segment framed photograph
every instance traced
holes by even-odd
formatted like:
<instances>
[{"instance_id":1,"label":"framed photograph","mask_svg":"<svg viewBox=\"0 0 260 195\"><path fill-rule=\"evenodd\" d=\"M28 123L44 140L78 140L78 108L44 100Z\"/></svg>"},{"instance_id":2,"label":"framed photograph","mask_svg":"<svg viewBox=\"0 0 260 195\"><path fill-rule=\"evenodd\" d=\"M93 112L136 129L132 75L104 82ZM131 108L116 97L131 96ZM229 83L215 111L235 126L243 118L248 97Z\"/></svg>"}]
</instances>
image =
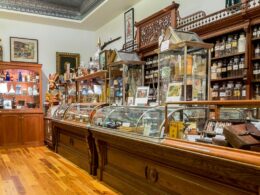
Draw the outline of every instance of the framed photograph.
<instances>
[{"instance_id":1,"label":"framed photograph","mask_svg":"<svg viewBox=\"0 0 260 195\"><path fill-rule=\"evenodd\" d=\"M21 38L15 37L10 37L10 61L15 62L37 63L38 63L38 40L34 39Z\"/></svg>"},{"instance_id":2,"label":"framed photograph","mask_svg":"<svg viewBox=\"0 0 260 195\"><path fill-rule=\"evenodd\" d=\"M125 38L125 43L132 42L134 39L134 8L131 8L131 9L124 13L124 22Z\"/></svg>"},{"instance_id":3,"label":"framed photograph","mask_svg":"<svg viewBox=\"0 0 260 195\"><path fill-rule=\"evenodd\" d=\"M80 54L71 53L57 52L56 53L56 71L59 75L63 75L66 71L68 66L71 69L77 69L80 63Z\"/></svg>"},{"instance_id":4,"label":"framed photograph","mask_svg":"<svg viewBox=\"0 0 260 195\"><path fill-rule=\"evenodd\" d=\"M180 82L176 83L170 83L168 86L167 94L166 99L167 102L174 101L179 101L181 100L182 90L182 85L184 85Z\"/></svg>"},{"instance_id":5,"label":"framed photograph","mask_svg":"<svg viewBox=\"0 0 260 195\"><path fill-rule=\"evenodd\" d=\"M5 100L4 99L3 104L4 109L12 109L12 100Z\"/></svg>"},{"instance_id":6,"label":"framed photograph","mask_svg":"<svg viewBox=\"0 0 260 195\"><path fill-rule=\"evenodd\" d=\"M107 63L107 51L106 50L101 52L100 51L99 58L100 69L106 69Z\"/></svg>"},{"instance_id":7,"label":"framed photograph","mask_svg":"<svg viewBox=\"0 0 260 195\"><path fill-rule=\"evenodd\" d=\"M137 106L142 105L146 105L148 103L149 91L149 87L138 87L136 92L135 105Z\"/></svg>"}]
</instances>

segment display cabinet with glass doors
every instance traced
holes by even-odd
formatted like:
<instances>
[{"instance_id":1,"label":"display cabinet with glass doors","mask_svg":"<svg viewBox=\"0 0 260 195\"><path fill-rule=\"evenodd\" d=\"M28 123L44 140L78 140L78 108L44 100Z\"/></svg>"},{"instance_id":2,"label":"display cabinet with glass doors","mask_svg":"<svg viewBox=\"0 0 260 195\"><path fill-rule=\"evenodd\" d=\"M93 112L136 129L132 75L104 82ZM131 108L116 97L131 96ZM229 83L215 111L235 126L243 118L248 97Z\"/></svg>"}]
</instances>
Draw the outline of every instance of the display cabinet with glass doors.
<instances>
[{"instance_id":1,"label":"display cabinet with glass doors","mask_svg":"<svg viewBox=\"0 0 260 195\"><path fill-rule=\"evenodd\" d=\"M76 78L78 95L77 98L77 102L80 103L96 103L107 102L107 90L108 84L107 75L107 71L102 70L97 72L96 72L82 76Z\"/></svg>"},{"instance_id":2,"label":"display cabinet with glass doors","mask_svg":"<svg viewBox=\"0 0 260 195\"><path fill-rule=\"evenodd\" d=\"M158 95L158 100L161 105L168 101L182 101L207 100L208 96L208 69L210 61L210 50L213 45L205 43L193 32L185 32L176 30L171 27L169 27L166 31L161 48L158 50L159 60Z\"/></svg>"},{"instance_id":3,"label":"display cabinet with glass doors","mask_svg":"<svg viewBox=\"0 0 260 195\"><path fill-rule=\"evenodd\" d=\"M177 110L172 113L171 118L167 118L165 125L166 138L180 139L195 142L199 142L216 145L256 151L260 151L260 114L259 110L260 106L260 101L253 101L241 100L239 101L203 101L167 103L165 114L169 113L169 106L178 105L184 106L182 108ZM210 115L213 105L215 106L214 111L215 115Z\"/></svg>"},{"instance_id":4,"label":"display cabinet with glass doors","mask_svg":"<svg viewBox=\"0 0 260 195\"><path fill-rule=\"evenodd\" d=\"M144 66L145 62L140 60L136 53L131 53L117 52L117 56L115 62L112 63L108 65L109 71L109 90L110 88L109 95L109 103L115 105L134 105L135 103L135 99L137 88L143 86L144 82Z\"/></svg>"}]
</instances>

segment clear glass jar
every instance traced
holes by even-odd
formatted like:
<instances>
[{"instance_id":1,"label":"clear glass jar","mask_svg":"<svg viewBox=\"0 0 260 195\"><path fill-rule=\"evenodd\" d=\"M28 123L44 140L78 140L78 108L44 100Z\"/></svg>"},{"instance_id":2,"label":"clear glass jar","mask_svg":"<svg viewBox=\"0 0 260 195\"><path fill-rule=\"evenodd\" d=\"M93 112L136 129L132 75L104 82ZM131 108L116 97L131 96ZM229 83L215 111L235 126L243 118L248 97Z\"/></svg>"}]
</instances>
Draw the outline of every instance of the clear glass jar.
<instances>
[{"instance_id":1,"label":"clear glass jar","mask_svg":"<svg viewBox=\"0 0 260 195\"><path fill-rule=\"evenodd\" d=\"M215 61L211 67L211 79L214 79L212 80L217 79L217 67L218 67Z\"/></svg>"},{"instance_id":2,"label":"clear glass jar","mask_svg":"<svg viewBox=\"0 0 260 195\"><path fill-rule=\"evenodd\" d=\"M239 64L239 58L237 57L234 58L233 69L233 75L234 77L238 76Z\"/></svg>"},{"instance_id":3,"label":"clear glass jar","mask_svg":"<svg viewBox=\"0 0 260 195\"><path fill-rule=\"evenodd\" d=\"M234 90L234 99L236 100L240 100L241 96L241 83L236 83Z\"/></svg>"},{"instance_id":4,"label":"clear glass jar","mask_svg":"<svg viewBox=\"0 0 260 195\"><path fill-rule=\"evenodd\" d=\"M238 72L238 76L243 76L244 74L245 62L243 57L241 58L240 59Z\"/></svg>"},{"instance_id":5,"label":"clear glass jar","mask_svg":"<svg viewBox=\"0 0 260 195\"><path fill-rule=\"evenodd\" d=\"M220 61L218 62L217 71L217 77L218 79L222 78L222 74L221 76L222 70L222 61Z\"/></svg>"},{"instance_id":6,"label":"clear glass jar","mask_svg":"<svg viewBox=\"0 0 260 195\"><path fill-rule=\"evenodd\" d=\"M231 47L232 45L232 54L236 54L238 51L238 42L237 35L234 35L233 39L232 40Z\"/></svg>"},{"instance_id":7,"label":"clear glass jar","mask_svg":"<svg viewBox=\"0 0 260 195\"><path fill-rule=\"evenodd\" d=\"M246 46L246 38L244 33L241 33L238 41L238 52L240 53L245 52Z\"/></svg>"},{"instance_id":8,"label":"clear glass jar","mask_svg":"<svg viewBox=\"0 0 260 195\"><path fill-rule=\"evenodd\" d=\"M228 64L227 67L227 77L232 77L233 73L233 59L231 59Z\"/></svg>"},{"instance_id":9,"label":"clear glass jar","mask_svg":"<svg viewBox=\"0 0 260 195\"><path fill-rule=\"evenodd\" d=\"M260 45L258 43L257 46L255 48L255 57L258 58L260 57Z\"/></svg>"},{"instance_id":10,"label":"clear glass jar","mask_svg":"<svg viewBox=\"0 0 260 195\"><path fill-rule=\"evenodd\" d=\"M241 92L241 99L244 100L246 99L246 96L247 92L246 94L247 89L246 91L246 85L243 85Z\"/></svg>"},{"instance_id":11,"label":"clear glass jar","mask_svg":"<svg viewBox=\"0 0 260 195\"><path fill-rule=\"evenodd\" d=\"M226 88L224 83L221 88L219 90L219 99L222 100L226 100Z\"/></svg>"},{"instance_id":12,"label":"clear glass jar","mask_svg":"<svg viewBox=\"0 0 260 195\"><path fill-rule=\"evenodd\" d=\"M254 67L253 71L254 79L257 80L259 79L260 73L259 75L260 71L260 66L258 62L256 62L255 64L254 62Z\"/></svg>"},{"instance_id":13,"label":"clear glass jar","mask_svg":"<svg viewBox=\"0 0 260 195\"><path fill-rule=\"evenodd\" d=\"M232 37L233 36L229 35L227 40L225 44L225 55L228 55L232 54Z\"/></svg>"},{"instance_id":14,"label":"clear glass jar","mask_svg":"<svg viewBox=\"0 0 260 195\"><path fill-rule=\"evenodd\" d=\"M214 84L212 92L212 100L219 100L219 86L216 82L216 84Z\"/></svg>"}]
</instances>

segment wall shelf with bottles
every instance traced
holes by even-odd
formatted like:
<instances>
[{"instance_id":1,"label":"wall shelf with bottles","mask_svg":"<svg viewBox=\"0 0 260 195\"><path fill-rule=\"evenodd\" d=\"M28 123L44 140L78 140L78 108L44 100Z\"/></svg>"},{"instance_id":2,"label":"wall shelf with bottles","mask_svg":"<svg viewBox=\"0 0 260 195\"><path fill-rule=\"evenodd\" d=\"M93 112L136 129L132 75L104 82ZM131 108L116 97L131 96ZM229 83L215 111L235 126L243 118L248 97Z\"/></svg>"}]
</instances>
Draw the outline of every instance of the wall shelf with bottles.
<instances>
[{"instance_id":1,"label":"wall shelf with bottles","mask_svg":"<svg viewBox=\"0 0 260 195\"><path fill-rule=\"evenodd\" d=\"M233 31L224 33L206 40L205 42L214 43L214 47L211 53L211 65L210 70L211 74L210 83L210 90L211 92L210 99L215 100L230 100L249 99L250 95L250 89L248 80L249 76L248 65L248 54L247 41L248 35L244 29L238 29Z\"/></svg>"},{"instance_id":2,"label":"wall shelf with bottles","mask_svg":"<svg viewBox=\"0 0 260 195\"><path fill-rule=\"evenodd\" d=\"M42 83L41 82L41 65L37 64L16 63L8 62L0 62L0 109L11 110L42 110L42 105L41 100L42 102L41 87Z\"/></svg>"}]
</instances>

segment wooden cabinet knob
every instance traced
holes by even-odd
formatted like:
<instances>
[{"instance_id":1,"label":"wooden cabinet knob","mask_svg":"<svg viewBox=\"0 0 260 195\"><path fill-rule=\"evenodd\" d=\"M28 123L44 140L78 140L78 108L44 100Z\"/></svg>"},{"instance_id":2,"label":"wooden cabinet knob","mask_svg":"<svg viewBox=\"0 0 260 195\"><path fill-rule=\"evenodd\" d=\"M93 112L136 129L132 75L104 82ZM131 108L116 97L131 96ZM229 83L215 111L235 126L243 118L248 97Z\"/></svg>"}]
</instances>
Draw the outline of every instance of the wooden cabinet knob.
<instances>
[{"instance_id":1,"label":"wooden cabinet knob","mask_svg":"<svg viewBox=\"0 0 260 195\"><path fill-rule=\"evenodd\" d=\"M145 169L145 178L149 181L153 183L156 183L158 180L158 175L159 175L157 170L155 169L157 168L152 168L151 166L151 168L148 166L146 166Z\"/></svg>"}]
</instances>

